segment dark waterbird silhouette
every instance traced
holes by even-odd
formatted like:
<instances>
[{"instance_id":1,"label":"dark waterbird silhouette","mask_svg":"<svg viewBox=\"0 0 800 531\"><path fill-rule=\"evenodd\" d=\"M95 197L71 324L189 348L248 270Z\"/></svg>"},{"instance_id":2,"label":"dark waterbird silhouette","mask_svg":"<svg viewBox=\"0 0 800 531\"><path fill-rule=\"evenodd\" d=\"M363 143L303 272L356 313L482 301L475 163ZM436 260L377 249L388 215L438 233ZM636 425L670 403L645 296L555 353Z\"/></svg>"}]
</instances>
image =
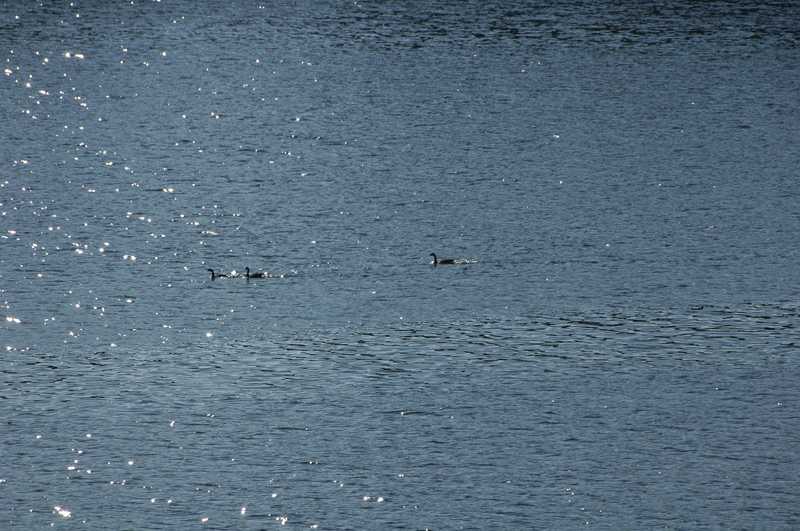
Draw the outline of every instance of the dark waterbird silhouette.
<instances>
[{"instance_id":1,"label":"dark waterbird silhouette","mask_svg":"<svg viewBox=\"0 0 800 531\"><path fill-rule=\"evenodd\" d=\"M267 274L266 274L262 272L258 272L251 274L250 272L250 268L246 266L246 278L266 278Z\"/></svg>"},{"instance_id":2,"label":"dark waterbird silhouette","mask_svg":"<svg viewBox=\"0 0 800 531\"><path fill-rule=\"evenodd\" d=\"M208 269L209 272L211 272L211 277L212 281L216 279L214 278L229 278L229 275L221 274L215 274L213 270L214 269Z\"/></svg>"},{"instance_id":3,"label":"dark waterbird silhouette","mask_svg":"<svg viewBox=\"0 0 800 531\"><path fill-rule=\"evenodd\" d=\"M452 259L448 258L448 259L437 260L435 253L431 253L430 256L433 256L434 260L433 262L434 266L438 265L439 264L456 264L455 259Z\"/></svg>"}]
</instances>

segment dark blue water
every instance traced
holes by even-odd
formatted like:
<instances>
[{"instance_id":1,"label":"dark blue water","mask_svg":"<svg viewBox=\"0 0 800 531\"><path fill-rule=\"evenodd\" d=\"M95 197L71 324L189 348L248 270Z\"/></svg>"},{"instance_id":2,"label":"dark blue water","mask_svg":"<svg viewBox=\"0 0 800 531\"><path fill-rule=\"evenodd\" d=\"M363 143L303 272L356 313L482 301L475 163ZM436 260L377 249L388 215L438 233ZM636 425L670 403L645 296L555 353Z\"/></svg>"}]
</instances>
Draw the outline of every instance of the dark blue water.
<instances>
[{"instance_id":1,"label":"dark blue water","mask_svg":"<svg viewBox=\"0 0 800 531\"><path fill-rule=\"evenodd\" d=\"M800 174L799 8L790 4L560 4L440 2L234 2L216 5L165 1L52 6L11 2L0 5L0 116L0 318L0 529L128 529L523 529L797 529L800 523L795 494L800 486L799 424ZM430 252L459 263L433 266ZM244 279L245 266L267 278ZM209 268L234 277L210 279Z\"/></svg>"}]
</instances>

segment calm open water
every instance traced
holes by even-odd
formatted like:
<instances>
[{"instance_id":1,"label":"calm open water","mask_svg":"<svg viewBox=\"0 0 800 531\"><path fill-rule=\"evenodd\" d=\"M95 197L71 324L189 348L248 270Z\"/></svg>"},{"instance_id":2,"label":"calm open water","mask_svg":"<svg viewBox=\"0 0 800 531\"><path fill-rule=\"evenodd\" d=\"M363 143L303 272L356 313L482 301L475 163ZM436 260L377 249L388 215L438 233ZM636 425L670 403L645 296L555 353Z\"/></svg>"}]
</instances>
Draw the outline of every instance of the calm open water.
<instances>
[{"instance_id":1,"label":"calm open water","mask_svg":"<svg viewBox=\"0 0 800 531\"><path fill-rule=\"evenodd\" d=\"M0 529L496 529L647 529L792 530L800 528L800 188L800 6L790 3L279 2L0 2L0 118L0 442ZM461 262L433 267L429 253ZM245 266L269 277L242 279ZM239 276L212 280L208 268Z\"/></svg>"}]
</instances>

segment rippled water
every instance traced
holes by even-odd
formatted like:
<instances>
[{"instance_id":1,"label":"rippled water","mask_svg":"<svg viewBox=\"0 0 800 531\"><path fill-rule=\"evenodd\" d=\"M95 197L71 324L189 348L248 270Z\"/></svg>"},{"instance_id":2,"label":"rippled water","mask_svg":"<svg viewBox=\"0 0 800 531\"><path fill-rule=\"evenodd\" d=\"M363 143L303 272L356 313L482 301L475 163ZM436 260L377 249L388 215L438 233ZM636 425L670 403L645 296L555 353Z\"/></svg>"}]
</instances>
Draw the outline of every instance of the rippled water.
<instances>
[{"instance_id":1,"label":"rippled water","mask_svg":"<svg viewBox=\"0 0 800 531\"><path fill-rule=\"evenodd\" d=\"M793 529L798 528L798 363L800 102L797 54L800 10L791 4L634 4L415 2L234 2L222 5L168 1L61 5L0 4L3 140L0 144L0 321L1 518L3 528L238 529L560 529ZM432 266L430 252L462 264ZM269 278L241 278L246 266ZM208 268L236 276L212 280Z\"/></svg>"}]
</instances>

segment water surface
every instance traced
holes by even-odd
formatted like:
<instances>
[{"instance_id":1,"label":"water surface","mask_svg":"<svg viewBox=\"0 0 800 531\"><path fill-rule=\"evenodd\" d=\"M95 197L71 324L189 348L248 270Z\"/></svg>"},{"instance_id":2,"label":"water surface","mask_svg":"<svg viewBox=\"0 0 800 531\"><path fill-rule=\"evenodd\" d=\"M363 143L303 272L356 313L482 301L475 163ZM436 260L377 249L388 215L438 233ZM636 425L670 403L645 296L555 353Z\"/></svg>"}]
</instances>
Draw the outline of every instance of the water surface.
<instances>
[{"instance_id":1,"label":"water surface","mask_svg":"<svg viewBox=\"0 0 800 531\"><path fill-rule=\"evenodd\" d=\"M796 529L800 523L794 495L798 488L798 290L800 93L796 84L799 10L787 4L613 5L441 2L307 2L203 4L164 1L65 6L0 4L3 138L0 150L0 346L3 465L0 471L0 519L13 529L59 528L369 529ZM270 274L265 279L242 279L244 267ZM463 263L433 267L429 253ZM212 281L208 268L237 276Z\"/></svg>"}]
</instances>

